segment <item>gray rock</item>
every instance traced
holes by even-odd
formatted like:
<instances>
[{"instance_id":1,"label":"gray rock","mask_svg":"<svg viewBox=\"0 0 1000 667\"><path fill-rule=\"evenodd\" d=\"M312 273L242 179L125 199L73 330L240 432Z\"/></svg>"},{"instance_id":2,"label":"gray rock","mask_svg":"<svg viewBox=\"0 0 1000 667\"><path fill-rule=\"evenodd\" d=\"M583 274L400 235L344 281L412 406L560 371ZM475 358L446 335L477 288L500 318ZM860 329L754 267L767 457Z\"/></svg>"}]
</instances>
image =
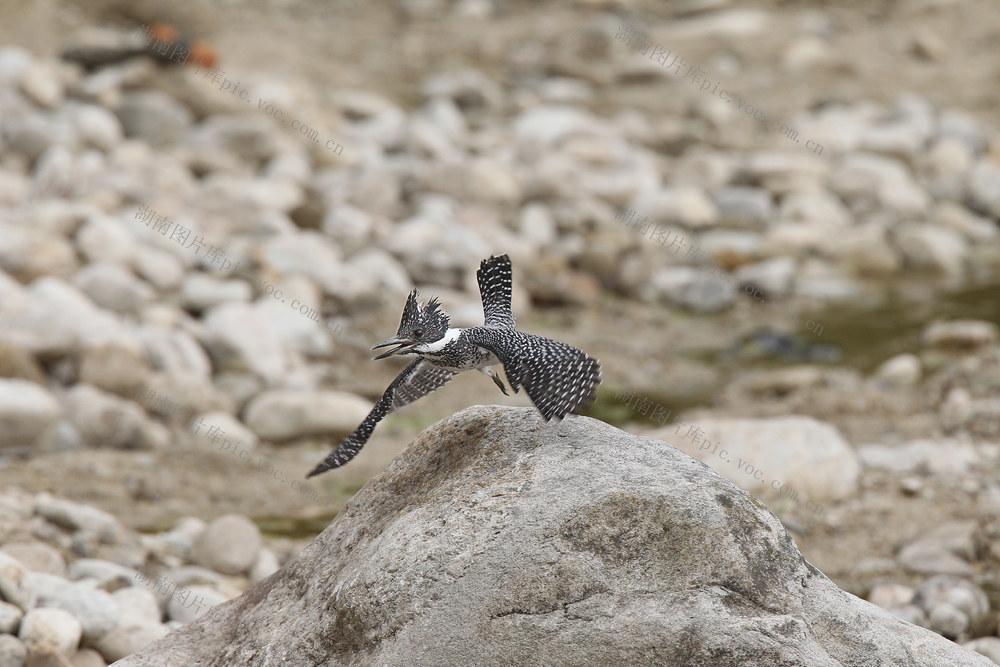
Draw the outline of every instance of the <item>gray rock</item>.
<instances>
[{"instance_id":1,"label":"gray rock","mask_svg":"<svg viewBox=\"0 0 1000 667\"><path fill-rule=\"evenodd\" d=\"M70 119L79 138L83 144L108 152L120 143L123 137L123 129L116 116L106 109L97 105L80 104L71 106L70 113Z\"/></svg>"},{"instance_id":2,"label":"gray rock","mask_svg":"<svg viewBox=\"0 0 1000 667\"><path fill-rule=\"evenodd\" d=\"M199 415L195 422L204 424L206 431L212 427L218 427L218 439L214 440L202 441L200 446L211 447L226 455L238 455L241 450L252 451L257 448L259 441L257 434L231 414L223 412L213 412ZM204 436L204 432L197 435Z\"/></svg>"},{"instance_id":3,"label":"gray rock","mask_svg":"<svg viewBox=\"0 0 1000 667\"><path fill-rule=\"evenodd\" d=\"M501 655L511 664L710 664L714 666L781 664L835 665L862 661L914 665L988 665L986 660L844 592L803 559L780 521L738 488L665 443L628 434L596 420L572 416L560 423L558 435L544 425L534 409L476 406L425 430L391 465L361 490L322 534L278 574L122 662L122 667L209 663L263 664L301 657L313 663L428 664L481 664Z\"/></svg>"},{"instance_id":4,"label":"gray rock","mask_svg":"<svg viewBox=\"0 0 1000 667\"><path fill-rule=\"evenodd\" d=\"M930 202L928 195L914 180L912 175L904 164L895 159L863 153L854 153L845 157L831 176L829 187L857 211L889 210L904 215L918 215L926 213Z\"/></svg>"},{"instance_id":5,"label":"gray rock","mask_svg":"<svg viewBox=\"0 0 1000 667\"><path fill-rule=\"evenodd\" d=\"M205 615L213 607L226 601L226 597L213 589L203 586L191 586L179 595L175 593L171 598L167 607L167 612L170 620L185 624Z\"/></svg>"},{"instance_id":6,"label":"gray rock","mask_svg":"<svg viewBox=\"0 0 1000 667\"><path fill-rule=\"evenodd\" d=\"M17 559L30 571L50 574L62 577L66 577L66 563L60 552L48 544L37 542L30 543L11 543L0 547L0 551Z\"/></svg>"},{"instance_id":7,"label":"gray rock","mask_svg":"<svg viewBox=\"0 0 1000 667\"><path fill-rule=\"evenodd\" d=\"M923 332L922 341L926 347L947 348L967 350L990 345L996 342L998 338L998 326L992 322L977 320L954 320L942 322L934 322Z\"/></svg>"},{"instance_id":8,"label":"gray rock","mask_svg":"<svg viewBox=\"0 0 1000 667\"><path fill-rule=\"evenodd\" d=\"M74 561L68 566L68 579L75 580L87 579L94 580L99 588L106 591L115 591L134 584L137 572L133 569L107 560L87 558L81 558Z\"/></svg>"},{"instance_id":9,"label":"gray rock","mask_svg":"<svg viewBox=\"0 0 1000 667\"><path fill-rule=\"evenodd\" d=\"M247 572L255 563L262 545L260 531L254 523L242 515L230 514L213 520L194 542L192 556L194 562L222 574L233 575Z\"/></svg>"},{"instance_id":10,"label":"gray rock","mask_svg":"<svg viewBox=\"0 0 1000 667\"><path fill-rule=\"evenodd\" d=\"M112 661L120 660L139 651L153 642L166 636L168 632L166 626L159 624L152 625L123 620L113 630L97 640L94 646L107 660Z\"/></svg>"},{"instance_id":11,"label":"gray rock","mask_svg":"<svg viewBox=\"0 0 1000 667\"><path fill-rule=\"evenodd\" d=\"M95 535L101 542L113 544L120 542L127 533L127 529L117 518L97 508L54 497L46 493L36 495L34 506L34 513L65 529Z\"/></svg>"},{"instance_id":12,"label":"gray rock","mask_svg":"<svg viewBox=\"0 0 1000 667\"><path fill-rule=\"evenodd\" d=\"M46 231L7 224L2 224L0 228L0 268L26 283L45 274L63 277L71 275L78 265L72 244L60 237Z\"/></svg>"},{"instance_id":13,"label":"gray rock","mask_svg":"<svg viewBox=\"0 0 1000 667\"><path fill-rule=\"evenodd\" d=\"M765 300L779 299L788 295L791 290L796 267L795 260L787 257L780 257L742 267L735 272L735 279L739 287L740 292L747 293L747 286L755 294L762 292Z\"/></svg>"},{"instance_id":14,"label":"gray rock","mask_svg":"<svg viewBox=\"0 0 1000 667\"><path fill-rule=\"evenodd\" d=\"M244 413L244 421L261 439L279 441L315 435L324 435L336 437L348 435L365 417L373 406L370 402L353 394L337 391L311 391L291 389L272 389L259 393L247 406Z\"/></svg>"},{"instance_id":15,"label":"gray rock","mask_svg":"<svg viewBox=\"0 0 1000 667\"><path fill-rule=\"evenodd\" d=\"M159 91L151 90L124 94L117 115L127 137L141 140L153 146L163 146L176 144L186 130L192 125L193 117L192 112L168 94Z\"/></svg>"},{"instance_id":16,"label":"gray rock","mask_svg":"<svg viewBox=\"0 0 1000 667\"><path fill-rule=\"evenodd\" d=\"M688 185L648 192L640 195L632 202L632 206L640 216L647 216L652 223L668 225L679 225L692 229L697 229L714 225L719 221L719 211L710 198L699 188Z\"/></svg>"},{"instance_id":17,"label":"gray rock","mask_svg":"<svg viewBox=\"0 0 1000 667\"><path fill-rule=\"evenodd\" d=\"M725 187L714 193L713 200L719 212L720 224L737 227L761 228L770 222L774 215L774 204L771 196L766 190L750 187Z\"/></svg>"},{"instance_id":18,"label":"gray rock","mask_svg":"<svg viewBox=\"0 0 1000 667\"><path fill-rule=\"evenodd\" d=\"M155 292L152 287L126 269L116 265L106 264L89 264L73 276L72 283L87 295L95 303L105 309L121 313L133 312L153 299Z\"/></svg>"},{"instance_id":19,"label":"gray rock","mask_svg":"<svg viewBox=\"0 0 1000 667\"><path fill-rule=\"evenodd\" d=\"M286 376L288 363L284 349L259 312L249 304L227 303L211 309L205 316L204 343L215 363L216 369L251 370L270 382L278 382Z\"/></svg>"},{"instance_id":20,"label":"gray rock","mask_svg":"<svg viewBox=\"0 0 1000 667\"><path fill-rule=\"evenodd\" d=\"M102 655L96 650L89 648L82 648L73 656L71 662L73 667L107 667L107 663Z\"/></svg>"},{"instance_id":21,"label":"gray rock","mask_svg":"<svg viewBox=\"0 0 1000 667\"><path fill-rule=\"evenodd\" d=\"M0 602L0 633L12 634L16 635L21 621L24 614L20 608L13 604L6 602Z\"/></svg>"},{"instance_id":22,"label":"gray rock","mask_svg":"<svg viewBox=\"0 0 1000 667\"><path fill-rule=\"evenodd\" d=\"M0 448L33 446L55 431L60 413L58 402L46 389L28 380L0 378Z\"/></svg>"},{"instance_id":23,"label":"gray rock","mask_svg":"<svg viewBox=\"0 0 1000 667\"><path fill-rule=\"evenodd\" d=\"M963 275L964 261L969 249L966 241L960 233L954 230L930 224L903 224L895 232L896 242L902 252L906 265L915 269L930 270L953 276Z\"/></svg>"},{"instance_id":24,"label":"gray rock","mask_svg":"<svg viewBox=\"0 0 1000 667\"><path fill-rule=\"evenodd\" d=\"M30 652L45 650L55 650L65 655L72 655L76 650L80 642L82 630L80 623L68 612L62 609L54 608L36 608L28 612L22 620L18 636Z\"/></svg>"},{"instance_id":25,"label":"gray rock","mask_svg":"<svg viewBox=\"0 0 1000 667\"><path fill-rule=\"evenodd\" d=\"M76 428L87 445L93 447L108 447L122 449L133 449L146 447L150 444L146 439L146 417L142 409L133 402L108 393L87 384L76 384L65 394L64 403L67 418Z\"/></svg>"},{"instance_id":26,"label":"gray rock","mask_svg":"<svg viewBox=\"0 0 1000 667\"><path fill-rule=\"evenodd\" d=\"M946 603L942 603L934 607L927 616L927 627L932 630L948 638L955 639L966 633L970 624L968 617L954 606Z\"/></svg>"},{"instance_id":27,"label":"gray rock","mask_svg":"<svg viewBox=\"0 0 1000 667\"><path fill-rule=\"evenodd\" d=\"M90 346L82 351L77 381L91 385L105 391L123 396L131 396L147 381L149 373L149 364L145 357L133 346L127 346L117 343L108 343L101 345Z\"/></svg>"},{"instance_id":28,"label":"gray rock","mask_svg":"<svg viewBox=\"0 0 1000 667\"><path fill-rule=\"evenodd\" d=\"M641 288L641 294L648 299L664 300L679 307L703 313L717 312L731 307L735 300L736 290L732 280L705 269L698 269L682 266L665 267L655 273L650 281Z\"/></svg>"},{"instance_id":29,"label":"gray rock","mask_svg":"<svg viewBox=\"0 0 1000 667\"><path fill-rule=\"evenodd\" d=\"M22 611L27 612L35 606L37 597L30 578L31 574L18 560L0 552L0 598L16 606Z\"/></svg>"},{"instance_id":30,"label":"gray rock","mask_svg":"<svg viewBox=\"0 0 1000 667\"><path fill-rule=\"evenodd\" d=\"M39 607L50 607L62 609L70 613L79 622L84 640L91 642L95 641L114 628L121 618L121 613L114 599L109 593L82 582L70 582L56 576L43 574L32 574L32 584L37 591Z\"/></svg>"},{"instance_id":31,"label":"gray rock","mask_svg":"<svg viewBox=\"0 0 1000 667\"><path fill-rule=\"evenodd\" d=\"M8 634L0 634L0 663L6 667L22 667L27 664L28 654L28 649L16 636L12 636Z\"/></svg>"},{"instance_id":32,"label":"gray rock","mask_svg":"<svg viewBox=\"0 0 1000 667\"><path fill-rule=\"evenodd\" d=\"M916 440L897 445L872 444L860 447L858 453L865 467L877 470L883 470L899 474L912 473L929 473L935 475L947 475L958 476L965 475L981 459L981 455L972 444L957 439L945 439L941 440Z\"/></svg>"}]
</instances>

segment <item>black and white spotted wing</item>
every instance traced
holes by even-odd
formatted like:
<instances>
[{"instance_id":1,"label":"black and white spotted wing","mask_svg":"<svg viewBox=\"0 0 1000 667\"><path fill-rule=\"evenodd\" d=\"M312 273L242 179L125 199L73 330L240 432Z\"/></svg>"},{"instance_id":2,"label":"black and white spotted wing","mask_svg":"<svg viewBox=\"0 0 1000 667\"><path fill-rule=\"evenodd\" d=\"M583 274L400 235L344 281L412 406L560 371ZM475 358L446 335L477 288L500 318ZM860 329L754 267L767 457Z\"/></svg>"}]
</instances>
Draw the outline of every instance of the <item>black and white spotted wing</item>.
<instances>
[{"instance_id":1,"label":"black and white spotted wing","mask_svg":"<svg viewBox=\"0 0 1000 667\"><path fill-rule=\"evenodd\" d=\"M335 450L331 453L306 476L311 477L345 464L355 457L370 437L376 425L387 415L394 410L413 402L443 386L456 374L452 371L436 366L425 360L418 358L409 364L392 382L367 416L354 432L342 441Z\"/></svg>"},{"instance_id":2,"label":"black and white spotted wing","mask_svg":"<svg viewBox=\"0 0 1000 667\"><path fill-rule=\"evenodd\" d=\"M509 384L516 392L522 384L530 398L545 419L561 418L576 409L589 406L596 397L596 388L602 379L598 361L572 346L550 339L522 332L502 330L486 327L468 329L468 341L490 351L502 362Z\"/></svg>"},{"instance_id":3,"label":"black and white spotted wing","mask_svg":"<svg viewBox=\"0 0 1000 667\"><path fill-rule=\"evenodd\" d=\"M511 303L512 287L512 268L508 254L494 256L482 261L477 274L477 278L481 294L485 319L485 326L513 330L515 326L515 320L512 311Z\"/></svg>"}]
</instances>

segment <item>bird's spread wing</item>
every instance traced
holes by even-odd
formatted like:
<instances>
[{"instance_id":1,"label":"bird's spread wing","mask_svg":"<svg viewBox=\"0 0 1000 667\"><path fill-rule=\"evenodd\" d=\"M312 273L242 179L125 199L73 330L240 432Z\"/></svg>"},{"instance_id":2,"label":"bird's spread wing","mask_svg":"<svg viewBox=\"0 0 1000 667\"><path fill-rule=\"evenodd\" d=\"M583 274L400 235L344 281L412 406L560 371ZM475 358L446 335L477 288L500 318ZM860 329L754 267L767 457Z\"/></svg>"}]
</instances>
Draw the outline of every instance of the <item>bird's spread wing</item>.
<instances>
[{"instance_id":1,"label":"bird's spread wing","mask_svg":"<svg viewBox=\"0 0 1000 667\"><path fill-rule=\"evenodd\" d=\"M502 363L510 385L516 392L522 384L532 401L545 419L561 418L576 409L589 406L596 397L596 388L602 379L598 361L572 346L540 336L514 331L501 331L487 327L469 329L469 341L492 352Z\"/></svg>"},{"instance_id":2,"label":"bird's spread wing","mask_svg":"<svg viewBox=\"0 0 1000 667\"><path fill-rule=\"evenodd\" d=\"M408 365L390 385L364 420L351 435L346 438L318 465L306 477L312 477L328 470L342 466L355 457L368 440L376 425L387 415L394 410L410 403L432 392L446 384L456 373L436 366L422 359L416 359Z\"/></svg>"},{"instance_id":3,"label":"bird's spread wing","mask_svg":"<svg viewBox=\"0 0 1000 667\"><path fill-rule=\"evenodd\" d=\"M485 317L485 326L512 330L516 327L511 306L512 282L512 272L511 263L507 254L494 256L482 261L477 276Z\"/></svg>"}]
</instances>

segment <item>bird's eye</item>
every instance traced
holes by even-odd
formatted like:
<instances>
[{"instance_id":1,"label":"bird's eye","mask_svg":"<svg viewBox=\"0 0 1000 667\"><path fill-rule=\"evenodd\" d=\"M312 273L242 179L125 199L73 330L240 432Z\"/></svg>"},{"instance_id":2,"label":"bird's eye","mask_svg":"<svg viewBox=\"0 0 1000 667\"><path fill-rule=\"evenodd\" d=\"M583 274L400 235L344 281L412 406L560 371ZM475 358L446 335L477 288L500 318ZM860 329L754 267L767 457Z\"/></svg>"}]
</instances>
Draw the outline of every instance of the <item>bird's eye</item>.
<instances>
[{"instance_id":1,"label":"bird's eye","mask_svg":"<svg viewBox=\"0 0 1000 667\"><path fill-rule=\"evenodd\" d=\"M418 328L413 330L413 335L418 338L422 336L423 332L421 328Z\"/></svg>"}]
</instances>

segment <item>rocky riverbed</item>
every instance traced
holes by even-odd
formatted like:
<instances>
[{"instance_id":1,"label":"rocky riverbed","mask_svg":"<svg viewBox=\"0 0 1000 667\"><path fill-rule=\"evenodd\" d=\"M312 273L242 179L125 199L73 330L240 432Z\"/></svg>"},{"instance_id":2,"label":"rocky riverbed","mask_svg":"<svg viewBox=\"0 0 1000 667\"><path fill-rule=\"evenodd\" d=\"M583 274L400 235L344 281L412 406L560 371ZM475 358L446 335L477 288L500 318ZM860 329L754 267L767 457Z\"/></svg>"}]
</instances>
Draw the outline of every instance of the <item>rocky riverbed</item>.
<instances>
[{"instance_id":1,"label":"rocky riverbed","mask_svg":"<svg viewBox=\"0 0 1000 667\"><path fill-rule=\"evenodd\" d=\"M421 1L329 9L322 3L204 8L44 3L0 27L0 557L0 665L46 651L82 666L109 663L248 588L299 552L419 430L471 403L528 406L472 374L386 420L353 464L306 483L303 474L360 421L402 365L370 361L369 346L393 333L407 291L439 296L457 326L482 318L474 272L483 256L507 251L514 262L514 306L520 327L572 343L601 359L605 380L589 415L674 444L764 500L789 528L806 558L843 588L999 661L1000 345L1000 144L988 70L974 46L1000 34L989 2L936 2L830 9L808 2L786 11L767 3L687 2L665 9L629 2L519 3ZM218 62L179 66L142 55L91 67L58 56L66 49L153 48L142 26L170 20L210 42Z\"/></svg>"}]
</instances>

